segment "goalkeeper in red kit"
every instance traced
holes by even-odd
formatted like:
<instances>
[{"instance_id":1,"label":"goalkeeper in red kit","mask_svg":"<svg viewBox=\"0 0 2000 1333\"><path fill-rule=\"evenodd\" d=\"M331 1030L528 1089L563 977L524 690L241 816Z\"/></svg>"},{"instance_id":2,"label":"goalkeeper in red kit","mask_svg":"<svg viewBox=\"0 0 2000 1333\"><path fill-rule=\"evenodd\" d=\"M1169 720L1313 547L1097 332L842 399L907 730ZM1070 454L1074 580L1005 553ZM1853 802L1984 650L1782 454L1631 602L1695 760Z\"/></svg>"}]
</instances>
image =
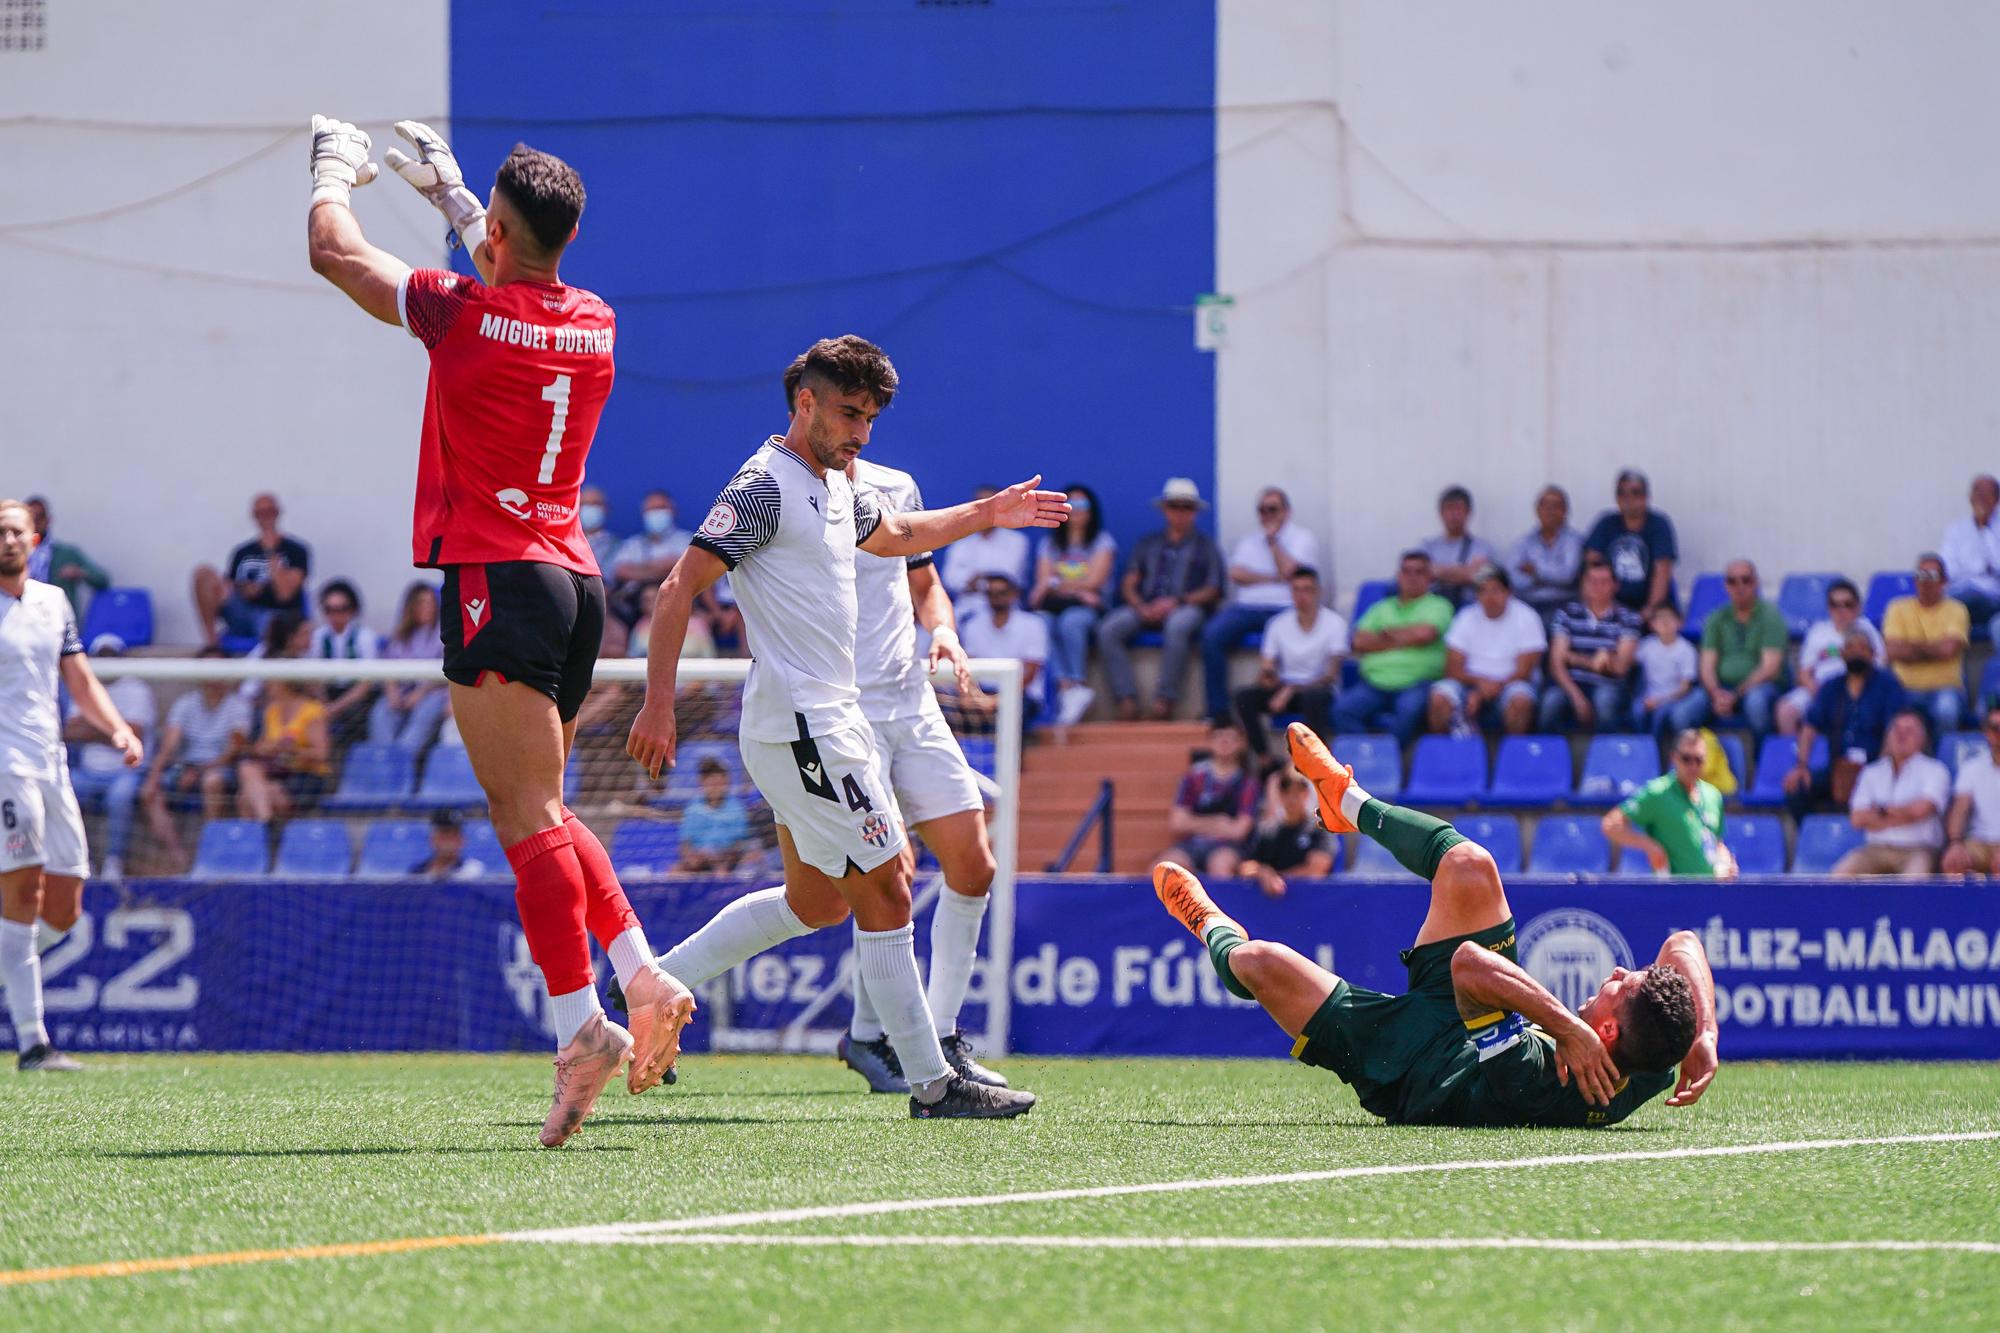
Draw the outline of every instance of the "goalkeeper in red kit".
<instances>
[{"instance_id":1,"label":"goalkeeper in red kit","mask_svg":"<svg viewBox=\"0 0 2000 1333\"><path fill-rule=\"evenodd\" d=\"M418 156L391 149L383 160L443 212L472 257L480 279L409 265L368 243L350 207L351 190L376 176L369 137L352 124L315 116L312 123L312 194L308 229L311 266L375 318L407 330L430 356L415 501L413 562L443 572L442 628L454 715L515 877L521 924L548 991L557 1047L554 1101L539 1138L552 1148L570 1137L629 1058L628 1090L635 1095L658 1083L674 1059L694 1002L688 989L659 967L599 840L562 803L563 772L580 706L589 688L607 606L601 576L578 516L579 491L599 416L612 386L616 317L598 296L560 282L558 261L576 234L586 195L577 173L559 158L518 145L500 167L487 206L471 193L444 139L415 121L396 125ZM588 948L593 935L610 957L628 1002L630 1032L610 1022L599 1004Z\"/></svg>"}]
</instances>

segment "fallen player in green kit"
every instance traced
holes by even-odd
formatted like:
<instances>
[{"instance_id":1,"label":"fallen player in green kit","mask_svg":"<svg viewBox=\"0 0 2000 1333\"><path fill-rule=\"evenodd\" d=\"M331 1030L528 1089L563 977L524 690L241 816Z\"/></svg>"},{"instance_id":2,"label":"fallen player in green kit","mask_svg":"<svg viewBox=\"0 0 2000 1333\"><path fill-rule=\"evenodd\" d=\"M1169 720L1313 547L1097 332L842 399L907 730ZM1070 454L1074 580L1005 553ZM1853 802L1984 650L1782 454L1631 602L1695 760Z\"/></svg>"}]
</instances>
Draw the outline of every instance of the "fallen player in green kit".
<instances>
[{"instance_id":1,"label":"fallen player in green kit","mask_svg":"<svg viewBox=\"0 0 2000 1333\"><path fill-rule=\"evenodd\" d=\"M1713 981L1699 938L1687 931L1668 937L1653 965L1637 972L1618 968L1574 1015L1515 961L1515 926L1493 858L1441 819L1370 798L1309 728L1294 722L1287 733L1293 765L1316 787L1322 822L1332 831L1371 836L1431 885L1429 910L1412 947L1402 954L1409 976L1409 993L1394 996L1355 987L1282 944L1246 938L1241 926L1219 910L1191 871L1167 861L1154 868L1154 885L1163 905L1205 945L1225 987L1262 1005L1294 1040L1294 1058L1332 1071L1354 1088L1364 1109L1394 1123L1463 1125L1600 1127L1622 1121L1650 1099L1672 1088L1667 1106L1694 1104L1713 1081L1718 1066Z\"/></svg>"}]
</instances>

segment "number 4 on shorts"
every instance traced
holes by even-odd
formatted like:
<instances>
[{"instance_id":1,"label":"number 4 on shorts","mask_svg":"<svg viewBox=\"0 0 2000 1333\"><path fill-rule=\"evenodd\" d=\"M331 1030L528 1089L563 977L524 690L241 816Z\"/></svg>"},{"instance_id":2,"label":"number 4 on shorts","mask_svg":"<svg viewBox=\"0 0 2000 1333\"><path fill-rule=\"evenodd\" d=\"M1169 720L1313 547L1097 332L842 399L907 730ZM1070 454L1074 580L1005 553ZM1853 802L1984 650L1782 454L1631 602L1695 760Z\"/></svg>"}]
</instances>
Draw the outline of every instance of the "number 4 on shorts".
<instances>
[{"instance_id":1,"label":"number 4 on shorts","mask_svg":"<svg viewBox=\"0 0 2000 1333\"><path fill-rule=\"evenodd\" d=\"M850 809L856 811L873 812L873 805L865 792L859 785L852 774L842 776L843 791Z\"/></svg>"}]
</instances>

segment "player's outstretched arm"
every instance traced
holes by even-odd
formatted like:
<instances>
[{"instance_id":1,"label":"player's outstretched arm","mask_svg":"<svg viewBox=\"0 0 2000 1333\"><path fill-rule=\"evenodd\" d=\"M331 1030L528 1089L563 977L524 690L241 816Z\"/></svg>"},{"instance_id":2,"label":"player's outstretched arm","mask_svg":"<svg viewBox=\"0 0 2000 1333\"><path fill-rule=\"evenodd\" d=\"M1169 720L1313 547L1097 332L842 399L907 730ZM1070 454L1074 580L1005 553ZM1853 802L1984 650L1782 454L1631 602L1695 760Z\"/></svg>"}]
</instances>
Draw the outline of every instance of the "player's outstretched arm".
<instances>
[{"instance_id":1,"label":"player's outstretched arm","mask_svg":"<svg viewBox=\"0 0 2000 1333\"><path fill-rule=\"evenodd\" d=\"M371 142L368 135L351 124L318 115L313 116L311 166L314 182L309 211L308 241L310 266L372 315L386 323L401 324L396 298L399 286L411 266L368 243L350 207L352 190L371 181L379 170L368 158Z\"/></svg>"},{"instance_id":2,"label":"player's outstretched arm","mask_svg":"<svg viewBox=\"0 0 2000 1333\"><path fill-rule=\"evenodd\" d=\"M878 556L906 556L934 550L961 538L995 527L1058 527L1069 518L1069 500L1065 492L1039 490L1040 475L984 499L942 509L897 513L886 516L859 546Z\"/></svg>"},{"instance_id":3,"label":"player's outstretched arm","mask_svg":"<svg viewBox=\"0 0 2000 1333\"><path fill-rule=\"evenodd\" d=\"M656 595L648 642L647 684L644 701L628 734L627 754L647 770L648 776L656 780L663 768L672 768L677 741L675 710L678 664L695 598L726 573L725 563L704 547L692 546L682 555Z\"/></svg>"},{"instance_id":4,"label":"player's outstretched arm","mask_svg":"<svg viewBox=\"0 0 2000 1333\"><path fill-rule=\"evenodd\" d=\"M60 671L78 712L90 723L106 735L110 744L121 751L126 768L136 767L144 760L144 748L91 668L83 653L68 653L61 658Z\"/></svg>"},{"instance_id":5,"label":"player's outstretched arm","mask_svg":"<svg viewBox=\"0 0 2000 1333\"><path fill-rule=\"evenodd\" d=\"M1689 1106L1700 1098L1713 1081L1719 1066L1717 1022L1712 974L1699 937L1690 931L1680 931L1669 937L1663 945L1656 961L1674 968L1687 979L1693 992L1698 1034L1688 1056L1681 1062L1679 1084L1665 1102L1670 1106Z\"/></svg>"},{"instance_id":6,"label":"player's outstretched arm","mask_svg":"<svg viewBox=\"0 0 2000 1333\"><path fill-rule=\"evenodd\" d=\"M1558 1079L1567 1087L1573 1074L1578 1092L1590 1103L1609 1106L1621 1077L1598 1032L1569 1010L1525 970L1498 953L1469 940L1459 946L1451 958L1452 981L1460 1014L1469 1020L1496 1013L1516 1013L1534 1023L1555 1039Z\"/></svg>"}]
</instances>

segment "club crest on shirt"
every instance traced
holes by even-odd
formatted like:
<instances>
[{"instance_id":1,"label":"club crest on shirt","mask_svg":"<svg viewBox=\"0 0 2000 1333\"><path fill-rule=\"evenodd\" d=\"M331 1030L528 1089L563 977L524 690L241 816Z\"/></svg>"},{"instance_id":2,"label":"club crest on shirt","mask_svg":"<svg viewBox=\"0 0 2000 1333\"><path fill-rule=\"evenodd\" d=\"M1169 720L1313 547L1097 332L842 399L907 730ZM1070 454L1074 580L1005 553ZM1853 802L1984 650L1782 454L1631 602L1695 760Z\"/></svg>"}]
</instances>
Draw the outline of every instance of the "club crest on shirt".
<instances>
[{"instance_id":1,"label":"club crest on shirt","mask_svg":"<svg viewBox=\"0 0 2000 1333\"><path fill-rule=\"evenodd\" d=\"M732 505L718 500L700 526L699 533L714 538L719 538L735 530L737 523L737 515Z\"/></svg>"},{"instance_id":2,"label":"club crest on shirt","mask_svg":"<svg viewBox=\"0 0 2000 1333\"><path fill-rule=\"evenodd\" d=\"M863 840L872 846L879 848L885 846L889 838L891 826L881 813L871 812L863 819L860 829Z\"/></svg>"}]
</instances>

